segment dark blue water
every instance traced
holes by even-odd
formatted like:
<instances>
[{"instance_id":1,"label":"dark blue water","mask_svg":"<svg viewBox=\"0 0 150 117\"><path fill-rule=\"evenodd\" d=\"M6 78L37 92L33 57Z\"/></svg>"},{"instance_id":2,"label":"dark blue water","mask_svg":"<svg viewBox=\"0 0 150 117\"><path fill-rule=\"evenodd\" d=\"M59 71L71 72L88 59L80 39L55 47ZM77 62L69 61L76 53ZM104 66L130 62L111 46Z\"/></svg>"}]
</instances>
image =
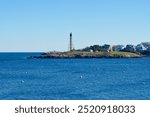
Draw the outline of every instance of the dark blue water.
<instances>
[{"instance_id":1,"label":"dark blue water","mask_svg":"<svg viewBox=\"0 0 150 117\"><path fill-rule=\"evenodd\" d=\"M61 100L68 99L97 99L95 100L107 99L111 100L118 99L150 99L150 58L128 59L27 59L28 56L33 55L37 55L40 53L0 53L0 99L37 99L35 100L42 99L40 100L49 99L47 100L54 99L63 99Z\"/></svg>"}]
</instances>

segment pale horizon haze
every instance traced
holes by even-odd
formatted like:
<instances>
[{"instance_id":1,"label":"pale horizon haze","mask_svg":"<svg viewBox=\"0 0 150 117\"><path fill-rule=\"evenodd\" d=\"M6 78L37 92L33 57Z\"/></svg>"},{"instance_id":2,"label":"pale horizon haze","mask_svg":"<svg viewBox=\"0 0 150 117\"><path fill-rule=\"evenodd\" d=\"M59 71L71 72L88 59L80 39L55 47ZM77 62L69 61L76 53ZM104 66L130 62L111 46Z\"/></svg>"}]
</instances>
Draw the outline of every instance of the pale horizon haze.
<instances>
[{"instance_id":1,"label":"pale horizon haze","mask_svg":"<svg viewBox=\"0 0 150 117\"><path fill-rule=\"evenodd\" d=\"M96 44L101 45L105 44L109 44L113 45L120 44L124 45L128 44L132 44L136 45L142 42L150 42L150 0L0 0L0 52L36 52L59 51L67 51L69 43L69 33L72 32L73 36L73 44L76 50L84 47Z\"/></svg>"}]
</instances>

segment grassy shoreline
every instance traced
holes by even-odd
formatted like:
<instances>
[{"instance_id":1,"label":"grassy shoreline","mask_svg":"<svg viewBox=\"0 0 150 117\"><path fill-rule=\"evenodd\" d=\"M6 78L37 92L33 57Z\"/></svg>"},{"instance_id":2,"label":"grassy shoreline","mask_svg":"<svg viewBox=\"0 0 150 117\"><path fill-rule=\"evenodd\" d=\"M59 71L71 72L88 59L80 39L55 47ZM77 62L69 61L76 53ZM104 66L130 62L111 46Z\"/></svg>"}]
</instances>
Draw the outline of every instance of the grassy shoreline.
<instances>
[{"instance_id":1,"label":"grassy shoreline","mask_svg":"<svg viewBox=\"0 0 150 117\"><path fill-rule=\"evenodd\" d=\"M46 53L43 55L37 56L33 56L29 58L138 58L142 57L140 54L128 52L91 52L77 51L74 51L70 52L52 52Z\"/></svg>"}]
</instances>

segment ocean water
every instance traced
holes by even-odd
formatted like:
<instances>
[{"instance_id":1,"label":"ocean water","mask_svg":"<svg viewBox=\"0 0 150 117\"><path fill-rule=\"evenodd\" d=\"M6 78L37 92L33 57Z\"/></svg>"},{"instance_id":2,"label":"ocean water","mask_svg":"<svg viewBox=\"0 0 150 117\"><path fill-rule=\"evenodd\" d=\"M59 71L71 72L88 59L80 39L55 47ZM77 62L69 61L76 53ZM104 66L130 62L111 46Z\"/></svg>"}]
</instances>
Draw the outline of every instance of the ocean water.
<instances>
[{"instance_id":1,"label":"ocean water","mask_svg":"<svg viewBox=\"0 0 150 117\"><path fill-rule=\"evenodd\" d=\"M35 55L40 55L40 53L0 53L0 100L11 100L13 99L18 100L55 100L59 99L64 100L84 100L82 99L91 100L136 100L141 100L150 99L150 58L141 58L119 59L27 59L28 56Z\"/></svg>"}]
</instances>

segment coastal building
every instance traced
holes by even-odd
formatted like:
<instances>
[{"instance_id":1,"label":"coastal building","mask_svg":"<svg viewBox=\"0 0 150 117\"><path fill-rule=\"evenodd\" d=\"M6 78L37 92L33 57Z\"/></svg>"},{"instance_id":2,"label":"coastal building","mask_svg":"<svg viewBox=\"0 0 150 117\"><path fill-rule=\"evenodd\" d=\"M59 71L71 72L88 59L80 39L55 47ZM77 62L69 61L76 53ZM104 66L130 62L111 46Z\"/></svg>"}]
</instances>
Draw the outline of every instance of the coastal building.
<instances>
[{"instance_id":1,"label":"coastal building","mask_svg":"<svg viewBox=\"0 0 150 117\"><path fill-rule=\"evenodd\" d=\"M125 51L131 52L135 52L136 50L135 46L131 44L127 44L129 45L126 45Z\"/></svg>"},{"instance_id":2,"label":"coastal building","mask_svg":"<svg viewBox=\"0 0 150 117\"><path fill-rule=\"evenodd\" d=\"M147 51L150 52L150 47L149 48L148 46Z\"/></svg>"},{"instance_id":3,"label":"coastal building","mask_svg":"<svg viewBox=\"0 0 150 117\"><path fill-rule=\"evenodd\" d=\"M142 43L140 45L139 43L136 47L136 51L139 52L144 52L146 49Z\"/></svg>"},{"instance_id":4,"label":"coastal building","mask_svg":"<svg viewBox=\"0 0 150 117\"><path fill-rule=\"evenodd\" d=\"M91 49L89 49L89 52L93 52L93 50Z\"/></svg>"},{"instance_id":5,"label":"coastal building","mask_svg":"<svg viewBox=\"0 0 150 117\"><path fill-rule=\"evenodd\" d=\"M102 51L107 52L111 52L112 50L112 46L107 44L106 44L102 46Z\"/></svg>"},{"instance_id":6,"label":"coastal building","mask_svg":"<svg viewBox=\"0 0 150 117\"><path fill-rule=\"evenodd\" d=\"M114 51L118 52L124 49L124 45L115 45L113 46L112 47L112 51Z\"/></svg>"},{"instance_id":7,"label":"coastal building","mask_svg":"<svg viewBox=\"0 0 150 117\"><path fill-rule=\"evenodd\" d=\"M150 42L143 42L141 43L147 50L150 46Z\"/></svg>"}]
</instances>

